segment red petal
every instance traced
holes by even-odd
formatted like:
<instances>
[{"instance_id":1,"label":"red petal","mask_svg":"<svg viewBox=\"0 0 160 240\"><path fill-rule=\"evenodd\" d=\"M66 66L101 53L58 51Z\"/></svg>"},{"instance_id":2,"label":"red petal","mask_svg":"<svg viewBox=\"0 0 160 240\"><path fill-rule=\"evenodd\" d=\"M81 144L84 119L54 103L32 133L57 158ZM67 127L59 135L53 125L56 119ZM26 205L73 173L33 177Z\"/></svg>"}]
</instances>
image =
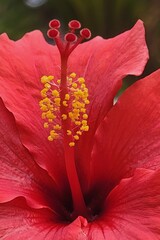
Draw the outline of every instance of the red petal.
<instances>
[{"instance_id":1,"label":"red petal","mask_svg":"<svg viewBox=\"0 0 160 240\"><path fill-rule=\"evenodd\" d=\"M142 167L152 169L156 169L160 167L160 163L159 159L160 153L160 96L160 69L149 76L140 81L139 81L125 91L120 98L117 104L114 106L100 126L96 134L96 140L92 154L92 170L91 168L92 176L92 183L97 185L98 189L98 182L102 182L102 190L104 193L104 185L112 185L112 186L122 178L126 176L131 176L136 167Z\"/></svg>"},{"instance_id":2,"label":"red petal","mask_svg":"<svg viewBox=\"0 0 160 240\"><path fill-rule=\"evenodd\" d=\"M159 195L160 189L160 171L155 172L150 170L140 169L135 172L134 177L122 180L118 186L114 189L112 191L106 200L106 206L100 217L88 224L84 218L80 217L70 224L60 222L56 216L51 211L44 209L39 209L35 210L28 207L23 199L15 199L14 201L0 205L0 236L7 240L15 239L19 240L23 237L24 239L51 240L49 239L58 240L76 240L74 239L83 240L98 240L96 239L105 240L115 240L119 239L124 240L145 240L157 240L160 236L159 228L160 222L160 199Z\"/></svg>"},{"instance_id":3,"label":"red petal","mask_svg":"<svg viewBox=\"0 0 160 240\"><path fill-rule=\"evenodd\" d=\"M137 239L142 240L144 239L151 240L149 239L156 240L160 238L160 233L159 229L160 223L160 180L160 171L154 171L142 169L136 170L134 177L133 178L127 179L122 180L118 186L112 191L107 199L106 204L106 210L105 214L104 221L109 221L112 225L114 229L114 239Z\"/></svg>"},{"instance_id":4,"label":"red petal","mask_svg":"<svg viewBox=\"0 0 160 240\"><path fill-rule=\"evenodd\" d=\"M29 204L31 206L37 208L43 206L49 207L58 211L60 203L60 195L62 195L62 192L60 193L57 185L46 172L46 171L40 168L34 161L28 151L24 147L20 141L18 133L16 128L15 121L12 115L5 107L1 100L0 101L0 154L0 202L5 202L19 196L24 196Z\"/></svg>"},{"instance_id":5,"label":"red petal","mask_svg":"<svg viewBox=\"0 0 160 240\"><path fill-rule=\"evenodd\" d=\"M98 125L102 120L109 110L113 105L113 100L118 90L121 86L122 80L127 74L139 75L141 74L148 58L148 51L146 46L144 32L143 23L139 20L134 27L130 30L112 39L105 40L99 37L80 45L73 53L71 56L69 65L72 71L76 72L80 75L82 75L86 78L86 82L88 87L90 96L89 97L91 102L88 106L89 116L89 123L90 129L88 133L83 135L79 142L80 144L77 158L81 159L78 163L78 167L81 173L84 169L88 172L90 159L90 155L88 156L86 155L91 153L93 139L93 135ZM86 185L86 181L85 177L89 174L85 172L79 174L82 175L82 182L84 179L84 185Z\"/></svg>"},{"instance_id":6,"label":"red petal","mask_svg":"<svg viewBox=\"0 0 160 240\"><path fill-rule=\"evenodd\" d=\"M41 110L39 109L40 91L42 88L40 81L40 77L43 75L57 75L57 71L59 63L59 54L56 48L46 43L39 31L34 31L33 33L27 34L20 40L16 42L9 40L5 34L0 36L0 83L0 94L5 103L6 107L13 113L17 122L17 126L23 143L33 155L35 159L41 166L49 171L50 175L63 186L66 181L65 169L63 159L63 150L57 140L57 144L48 142L47 138L48 136L48 131L43 128L43 122L41 118Z\"/></svg>"},{"instance_id":7,"label":"red petal","mask_svg":"<svg viewBox=\"0 0 160 240\"><path fill-rule=\"evenodd\" d=\"M61 223L54 214L50 211L46 209L39 209L35 210L28 207L23 199L18 198L13 201L4 204L0 204L0 235L1 239L10 240L16 239L17 240L25 239L36 240L76 240L74 239L83 240L88 240L82 229L86 224L86 220L80 217L70 224L66 223Z\"/></svg>"},{"instance_id":8,"label":"red petal","mask_svg":"<svg viewBox=\"0 0 160 240\"><path fill-rule=\"evenodd\" d=\"M106 201L106 208L103 210L102 215L93 222L89 224L88 233L88 239L95 240L99 239L102 240L143 240L156 240L160 239L160 233L159 229L160 223L160 171L155 172L150 170L140 169L135 172L134 178L127 179L123 179L120 183L116 188L112 190Z\"/></svg>"},{"instance_id":9,"label":"red petal","mask_svg":"<svg viewBox=\"0 0 160 240\"><path fill-rule=\"evenodd\" d=\"M69 69L86 78L86 83L88 87L90 95L90 99L91 103L87 106L90 113L89 118L91 122L94 121L94 123L101 120L106 114L113 104L113 100L117 92L121 86L122 80L126 75L139 75L141 74L148 59L148 51L145 40L144 29L142 21L139 20L132 29L111 39L104 39L100 37L97 37L92 40L78 46L72 54L69 60Z\"/></svg>"}]
</instances>

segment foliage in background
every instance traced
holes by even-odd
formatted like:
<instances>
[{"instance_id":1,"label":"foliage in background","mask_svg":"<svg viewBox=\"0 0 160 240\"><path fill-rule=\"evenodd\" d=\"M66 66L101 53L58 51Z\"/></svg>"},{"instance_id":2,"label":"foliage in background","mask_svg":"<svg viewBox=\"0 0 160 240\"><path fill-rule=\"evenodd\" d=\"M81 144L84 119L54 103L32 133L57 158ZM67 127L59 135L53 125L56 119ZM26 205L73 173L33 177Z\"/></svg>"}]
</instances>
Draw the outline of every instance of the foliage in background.
<instances>
[{"instance_id":1,"label":"foliage in background","mask_svg":"<svg viewBox=\"0 0 160 240\"><path fill-rule=\"evenodd\" d=\"M149 73L160 67L160 0L154 0L150 1L142 0L112 0L114 1L106 0L35 0L0 0L0 13L1 17L0 22L0 33L7 32L10 38L17 39L21 37L24 33L35 29L39 29L45 33L48 26L48 21L54 18L60 19L64 25L71 19L77 19L82 22L82 25L91 29L93 36L100 35L106 38L112 37L121 32L132 27L139 17L145 22L147 41L150 51L150 60L145 71L144 75Z\"/></svg>"}]
</instances>

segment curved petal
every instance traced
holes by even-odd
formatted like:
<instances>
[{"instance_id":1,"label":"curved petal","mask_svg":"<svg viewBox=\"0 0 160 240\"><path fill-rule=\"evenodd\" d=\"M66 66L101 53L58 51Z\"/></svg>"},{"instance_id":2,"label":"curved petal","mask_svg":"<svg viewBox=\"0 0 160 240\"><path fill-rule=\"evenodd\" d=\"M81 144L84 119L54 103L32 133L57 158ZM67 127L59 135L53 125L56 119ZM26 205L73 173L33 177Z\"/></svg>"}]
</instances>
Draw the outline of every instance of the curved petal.
<instances>
[{"instance_id":1,"label":"curved petal","mask_svg":"<svg viewBox=\"0 0 160 240\"><path fill-rule=\"evenodd\" d=\"M27 34L20 40L15 42L8 39L8 38L4 33L0 37L0 83L0 94L6 106L13 114L16 120L22 142L29 150L33 155L35 159L44 169L48 170L49 174L63 184L62 182L66 181L63 154L63 149L57 140L56 143L52 143L47 140L48 135L48 131L43 128L43 122L41 118L41 111L39 107L40 91L42 88L40 81L40 77L44 75L53 75L57 74L57 66L59 63L59 54L56 48L46 43L42 35L39 31L34 31L34 32Z\"/></svg>"},{"instance_id":2,"label":"curved petal","mask_svg":"<svg viewBox=\"0 0 160 240\"><path fill-rule=\"evenodd\" d=\"M76 240L74 239L81 240L86 240L88 239L84 233L82 227L86 225L85 220L81 217L80 217L70 224L66 223L60 223L60 220L55 216L53 212L52 212L47 209L37 209L37 210L30 208L26 205L25 200L21 198L18 198L10 202L2 204L0 204L0 238L3 240L12 240L14 239L19 240L24 239L35 240Z\"/></svg>"},{"instance_id":3,"label":"curved petal","mask_svg":"<svg viewBox=\"0 0 160 240\"><path fill-rule=\"evenodd\" d=\"M106 215L113 219L113 224L117 225L116 224L116 220L118 224L118 222L122 221L120 228L123 226L124 234L128 235L129 239L159 239L160 237L159 227L160 223L160 170L154 171L143 169L137 169L133 177L129 179L125 179L121 181L119 185L111 192L106 202L107 209L106 210Z\"/></svg>"},{"instance_id":4,"label":"curved petal","mask_svg":"<svg viewBox=\"0 0 160 240\"><path fill-rule=\"evenodd\" d=\"M106 201L106 207L101 217L94 222L90 224L88 235L88 239L97 240L97 239L106 240L115 240L119 239L124 240L152 240L156 240L160 239L160 233L159 229L160 223L160 171L155 171L143 169L137 169L134 176L131 178L122 180L119 185L114 188L109 195Z\"/></svg>"},{"instance_id":5,"label":"curved petal","mask_svg":"<svg viewBox=\"0 0 160 240\"><path fill-rule=\"evenodd\" d=\"M100 217L88 224L84 218L80 217L70 224L66 223L61 223L59 219L49 210L43 209L32 209L27 206L24 199L20 198L4 204L0 204L0 233L1 239L7 240L16 239L18 240L23 238L27 239L48 240L52 239L59 240L96 240L98 239L105 240L109 239L114 240L120 239L125 240L131 239L132 240L144 240L142 239L151 240L158 240L160 236L159 228L160 220L160 194L159 196L160 188L160 171L154 171L143 169L138 169L133 177L128 179L123 179L118 186L114 188L106 200L106 205Z\"/></svg>"},{"instance_id":6,"label":"curved petal","mask_svg":"<svg viewBox=\"0 0 160 240\"><path fill-rule=\"evenodd\" d=\"M100 126L95 136L95 143L92 155L92 168L91 185L96 183L98 189L99 183L101 183L104 189L105 182L107 185L107 189L117 183L120 179L133 174L135 168L140 167L151 169L158 169L160 166L159 156L160 156L160 101L160 70L158 70L142 80L139 81L130 87L124 92L115 106L111 110Z\"/></svg>"},{"instance_id":7,"label":"curved petal","mask_svg":"<svg viewBox=\"0 0 160 240\"><path fill-rule=\"evenodd\" d=\"M116 37L107 40L100 37L97 37L92 40L85 43L79 45L71 55L69 62L69 69L76 72L80 76L84 76L86 79L86 83L89 90L90 98L91 103L88 106L89 116L89 120L91 123L91 127L101 121L108 111L113 105L113 100L122 83L122 79L127 75L139 75L141 74L148 59L148 51L145 40L145 34L143 24L141 20L139 20L132 29L121 34Z\"/></svg>"},{"instance_id":8,"label":"curved petal","mask_svg":"<svg viewBox=\"0 0 160 240\"><path fill-rule=\"evenodd\" d=\"M64 191L66 191L64 182L64 189L59 190L58 183L53 181L46 171L42 169L36 164L26 148L22 144L19 137L15 123L15 120L12 115L5 107L1 99L0 100L0 154L0 203L5 202L11 200L16 197L20 196L24 196L30 206L37 208L44 206L46 206L58 211L59 210L61 211L60 205L63 202L60 202L62 195L65 195ZM69 191L68 196L69 198Z\"/></svg>"},{"instance_id":9,"label":"curved petal","mask_svg":"<svg viewBox=\"0 0 160 240\"><path fill-rule=\"evenodd\" d=\"M106 40L99 37L78 46L71 56L70 61L70 67L73 71L77 71L79 75L83 75L86 79L86 83L88 87L89 91L90 104L88 106L89 118L88 120L90 129L88 133L83 134L78 143L79 150L77 154L77 159L78 169L80 169L80 175L86 186L85 176L87 176L86 172L82 173L84 168L87 172L89 168L90 157L93 141L93 136L97 127L109 110L113 105L113 100L117 92L121 86L122 80L127 74L137 75L141 74L148 59L148 51L146 46L144 29L142 21L139 20L132 29L111 39Z\"/></svg>"}]
</instances>

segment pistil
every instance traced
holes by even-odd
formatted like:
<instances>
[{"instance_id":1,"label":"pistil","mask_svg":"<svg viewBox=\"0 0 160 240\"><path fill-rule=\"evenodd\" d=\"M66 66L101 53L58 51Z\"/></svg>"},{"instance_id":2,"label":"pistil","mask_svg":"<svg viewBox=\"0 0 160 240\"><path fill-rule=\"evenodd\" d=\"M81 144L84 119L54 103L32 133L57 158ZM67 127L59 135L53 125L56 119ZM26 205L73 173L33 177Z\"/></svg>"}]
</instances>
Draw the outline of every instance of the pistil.
<instances>
[{"instance_id":1,"label":"pistil","mask_svg":"<svg viewBox=\"0 0 160 240\"><path fill-rule=\"evenodd\" d=\"M61 77L59 87L59 94L57 90L51 91L54 96L54 101L56 105L56 109L58 108L60 113L61 119L61 125L54 125L54 129L57 129L63 131L63 141L65 162L67 175L72 195L73 205L73 212L70 217L73 219L80 215L89 218L89 212L85 203L78 176L76 167L74 150L75 152L75 141L78 140L83 131L88 131L89 127L87 124L87 120L88 115L84 112L84 108L86 104L89 104L89 100L87 99L88 93L84 83L82 83L85 92L80 89L78 94L82 95L81 97L77 96L77 92L74 92L74 94L75 99L82 99L71 104L76 106L74 112L70 112L70 107L67 102L71 95L68 89L68 79L67 66L68 58L71 53L82 40L90 37L90 31L87 29L82 29L78 38L74 32L82 26L78 21L72 20L74 21L69 22L69 27L70 31L66 34L63 42L61 39L59 30L60 26L60 22L57 20L52 20L49 25L51 28L48 32L48 36L54 40L59 50L61 59ZM50 89L51 84L47 82L44 89L42 93L47 101L47 94ZM71 130L73 123L77 125L81 125L81 128L77 131L77 135L73 135ZM52 129L48 140L51 141L57 138L58 134ZM80 115L80 112L83 112L83 116L81 121L76 121L77 116L76 114ZM53 119L57 117L51 112L49 116L53 118ZM48 103L50 109L54 109L54 106L52 106L52 103ZM75 91L74 86L76 89L77 84L75 83L72 88L73 91ZM46 108L42 100L41 108ZM48 127L48 122L46 122L44 126ZM79 81L84 81L84 79L80 79ZM80 104L80 108L78 105L78 108L76 104ZM75 117L71 116L75 114Z\"/></svg>"}]
</instances>

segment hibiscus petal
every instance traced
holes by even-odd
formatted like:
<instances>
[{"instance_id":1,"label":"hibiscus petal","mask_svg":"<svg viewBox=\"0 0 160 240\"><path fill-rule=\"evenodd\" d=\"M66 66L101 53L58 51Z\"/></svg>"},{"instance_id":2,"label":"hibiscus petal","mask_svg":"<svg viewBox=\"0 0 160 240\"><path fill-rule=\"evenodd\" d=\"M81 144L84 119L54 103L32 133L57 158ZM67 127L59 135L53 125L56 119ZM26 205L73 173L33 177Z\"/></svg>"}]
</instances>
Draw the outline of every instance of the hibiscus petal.
<instances>
[{"instance_id":1,"label":"hibiscus petal","mask_svg":"<svg viewBox=\"0 0 160 240\"><path fill-rule=\"evenodd\" d=\"M85 177L87 174L84 170L88 172L90 161L90 155L92 147L93 141L93 136L97 127L109 110L113 105L113 100L117 92L121 86L122 80L127 74L137 75L141 74L148 59L148 52L145 41L145 37L143 23L139 20L132 29L111 39L106 40L99 37L78 46L71 56L70 61L70 67L74 72L78 71L78 75L83 75L86 79L86 83L88 87L90 96L90 104L88 105L89 117L88 121L90 129L89 132L83 135L78 143L80 151L77 154L77 159L78 169L80 169L80 175L86 186L86 181Z\"/></svg>"},{"instance_id":2,"label":"hibiscus petal","mask_svg":"<svg viewBox=\"0 0 160 240\"><path fill-rule=\"evenodd\" d=\"M19 137L13 116L5 107L1 99L0 100L0 154L1 152L0 159L0 202L5 202L11 200L16 197L21 196L25 197L30 206L37 208L43 206L47 206L53 209L61 210L59 204L60 206L60 199L62 194L64 194L65 189L60 189L62 190L61 194L58 189L57 183L53 181L46 171L42 169L36 164L26 148L22 144Z\"/></svg>"},{"instance_id":3,"label":"hibiscus petal","mask_svg":"<svg viewBox=\"0 0 160 240\"><path fill-rule=\"evenodd\" d=\"M90 228L90 235L89 235L92 240L101 239L118 240L116 239L129 240L127 239L134 240L156 240L160 239L160 233L159 229L160 223L160 170L155 171L143 169L137 169L133 177L129 179L123 179L118 186L113 189L109 195L106 201L106 208L102 215Z\"/></svg>"},{"instance_id":4,"label":"hibiscus petal","mask_svg":"<svg viewBox=\"0 0 160 240\"><path fill-rule=\"evenodd\" d=\"M94 187L96 182L97 188L101 182L103 188L100 190L104 191L104 185L109 190L109 186L113 186L115 184L122 178L126 176L131 176L137 167L142 167L150 169L156 169L160 167L160 163L159 159L160 153L160 96L160 70L158 70L142 80L139 81L133 85L124 92L115 106L111 110L102 123L96 133L94 148L92 154L92 168L91 170L92 174L91 181Z\"/></svg>"},{"instance_id":5,"label":"hibiscus petal","mask_svg":"<svg viewBox=\"0 0 160 240\"><path fill-rule=\"evenodd\" d=\"M121 34L111 39L104 39L100 37L97 37L92 40L85 43L79 45L72 54L69 60L69 67L79 75L85 77L87 86L89 90L90 98L90 103L88 107L89 115L89 120L92 124L91 125L92 128L94 123L98 124L100 120L101 121L108 111L113 105L113 100L117 92L120 88L122 83L122 79L127 75L139 75L141 74L148 59L148 51L145 40L145 34L143 24L141 20L139 20L132 29Z\"/></svg>"},{"instance_id":6,"label":"hibiscus petal","mask_svg":"<svg viewBox=\"0 0 160 240\"><path fill-rule=\"evenodd\" d=\"M105 206L101 214L97 219L90 223L88 223L84 218L80 217L70 224L66 223L60 223L59 219L50 211L45 209L39 209L35 210L28 207L23 199L18 198L8 203L0 204L0 233L1 238L6 240L23 238L27 239L48 240L52 239L61 240L75 240L73 239L82 240L95 240L99 239L104 240L108 239L113 240L121 239L124 240L144 240L142 239L151 240L158 240L160 236L159 226L160 222L160 171L155 171L143 169L137 169L133 177L127 179L123 179L118 186L113 189L107 198Z\"/></svg>"},{"instance_id":7,"label":"hibiscus petal","mask_svg":"<svg viewBox=\"0 0 160 240\"><path fill-rule=\"evenodd\" d=\"M10 202L2 204L0 204L0 238L3 240L12 240L14 239L19 240L24 239L35 240L76 240L74 239L81 240L86 240L88 239L86 235L83 231L82 227L86 225L86 220L81 217L77 218L74 222L70 224L66 223L62 223L52 212L47 209L39 209L35 210L27 206L25 200L21 198L18 198Z\"/></svg>"},{"instance_id":8,"label":"hibiscus petal","mask_svg":"<svg viewBox=\"0 0 160 240\"><path fill-rule=\"evenodd\" d=\"M40 91L42 88L40 81L40 77L43 75L52 75L57 73L57 66L59 63L59 54L56 47L47 44L42 35L39 31L34 31L34 32L27 34L20 40L15 42L8 39L8 38L4 33L0 37L0 83L0 94L6 106L13 114L17 122L17 126L23 143L33 155L35 159L44 169L49 170L50 175L63 186L66 181L64 161L63 160L63 149L58 141L55 143L49 143L47 139L49 131L43 128L43 121L41 118L41 111L39 107Z\"/></svg>"}]
</instances>

